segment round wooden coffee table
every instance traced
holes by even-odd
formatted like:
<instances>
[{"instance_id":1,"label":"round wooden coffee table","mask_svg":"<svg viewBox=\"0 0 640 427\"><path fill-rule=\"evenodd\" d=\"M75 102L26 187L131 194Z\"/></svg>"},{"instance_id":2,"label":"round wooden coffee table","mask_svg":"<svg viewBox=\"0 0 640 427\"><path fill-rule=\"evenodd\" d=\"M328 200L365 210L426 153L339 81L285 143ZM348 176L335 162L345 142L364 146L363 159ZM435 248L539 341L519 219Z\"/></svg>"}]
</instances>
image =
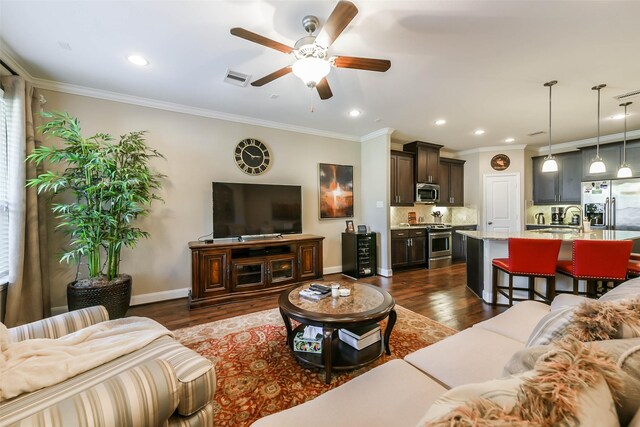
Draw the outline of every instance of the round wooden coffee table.
<instances>
[{"instance_id":1,"label":"round wooden coffee table","mask_svg":"<svg viewBox=\"0 0 640 427\"><path fill-rule=\"evenodd\" d=\"M309 287L308 283L281 293L279 300L279 309L287 329L287 341L295 356L301 363L325 369L325 383L330 383L332 369L355 369L370 363L382 356L385 351L390 356L389 338L397 317L394 307L396 302L389 293L382 289L368 284L356 283L341 284L341 288L351 289L351 296L335 298L330 296L318 301L309 300L298 295L300 291ZM362 326L378 322L388 317L388 321L384 333L384 339L359 351L341 341L338 336L338 329ZM293 340L296 333L303 332L306 324L323 328L322 354L293 351ZM291 318L302 324L292 330Z\"/></svg>"}]
</instances>

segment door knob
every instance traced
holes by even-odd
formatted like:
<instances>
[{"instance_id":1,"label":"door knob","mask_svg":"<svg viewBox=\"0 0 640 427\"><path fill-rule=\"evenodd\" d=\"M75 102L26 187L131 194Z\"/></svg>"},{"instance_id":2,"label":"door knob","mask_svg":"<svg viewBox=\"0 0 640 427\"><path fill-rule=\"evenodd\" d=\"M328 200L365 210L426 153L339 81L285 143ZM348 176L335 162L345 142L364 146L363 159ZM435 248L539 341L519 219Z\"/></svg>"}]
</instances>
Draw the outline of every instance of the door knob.
<instances>
[{"instance_id":1,"label":"door knob","mask_svg":"<svg viewBox=\"0 0 640 427\"><path fill-rule=\"evenodd\" d=\"M490 221L489 223L488 221L488 225L492 225L494 223Z\"/></svg>"}]
</instances>

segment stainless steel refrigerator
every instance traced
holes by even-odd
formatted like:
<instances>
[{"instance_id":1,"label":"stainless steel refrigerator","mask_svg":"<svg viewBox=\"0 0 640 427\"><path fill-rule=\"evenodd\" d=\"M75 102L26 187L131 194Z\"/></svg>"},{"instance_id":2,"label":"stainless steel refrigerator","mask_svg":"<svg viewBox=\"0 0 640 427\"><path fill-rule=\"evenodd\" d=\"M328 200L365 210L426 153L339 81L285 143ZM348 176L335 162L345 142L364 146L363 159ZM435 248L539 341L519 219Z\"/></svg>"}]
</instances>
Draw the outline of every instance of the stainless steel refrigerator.
<instances>
[{"instance_id":1,"label":"stainless steel refrigerator","mask_svg":"<svg viewBox=\"0 0 640 427\"><path fill-rule=\"evenodd\" d=\"M633 179L609 180L582 182L581 199L585 217L591 221L592 227L610 230L640 230L640 178Z\"/></svg>"}]
</instances>

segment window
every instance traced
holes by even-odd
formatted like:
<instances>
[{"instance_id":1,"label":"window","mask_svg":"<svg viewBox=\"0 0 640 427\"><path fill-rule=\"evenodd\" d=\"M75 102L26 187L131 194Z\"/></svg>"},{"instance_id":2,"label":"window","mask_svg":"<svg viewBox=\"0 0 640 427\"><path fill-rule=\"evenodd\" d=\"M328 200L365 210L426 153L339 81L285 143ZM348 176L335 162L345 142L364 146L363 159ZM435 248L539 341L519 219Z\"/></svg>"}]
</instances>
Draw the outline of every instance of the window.
<instances>
[{"instance_id":1,"label":"window","mask_svg":"<svg viewBox=\"0 0 640 427\"><path fill-rule=\"evenodd\" d=\"M0 284L8 282L9 264L9 218L8 185L9 171L8 164L8 145L7 134L6 111L6 104L4 98L4 92L0 88Z\"/></svg>"}]
</instances>

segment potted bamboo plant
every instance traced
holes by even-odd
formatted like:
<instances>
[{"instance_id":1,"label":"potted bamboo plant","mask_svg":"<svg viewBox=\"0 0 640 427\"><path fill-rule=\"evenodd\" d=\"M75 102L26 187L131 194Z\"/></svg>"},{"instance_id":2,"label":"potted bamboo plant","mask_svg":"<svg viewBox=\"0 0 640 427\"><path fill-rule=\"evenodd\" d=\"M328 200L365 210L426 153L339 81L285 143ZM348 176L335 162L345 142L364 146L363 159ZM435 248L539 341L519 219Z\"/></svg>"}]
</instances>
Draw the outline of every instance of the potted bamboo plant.
<instances>
[{"instance_id":1,"label":"potted bamboo plant","mask_svg":"<svg viewBox=\"0 0 640 427\"><path fill-rule=\"evenodd\" d=\"M56 197L51 209L61 222L56 226L70 236L69 246L61 256L60 261L77 263L76 278L67 288L67 297L69 310L96 305L106 306L111 318L124 317L130 303L132 280L130 275L120 273L121 250L125 247L133 248L140 239L149 237L149 233L134 226L135 219L148 214L152 200L162 200L156 193L160 188L163 175L151 169L150 162L153 158L163 157L159 152L148 147L144 139L144 131L131 132L121 136L117 144L109 134L99 133L86 138L82 136L79 121L66 113L44 112L43 116L50 120L39 128L45 136L56 137L63 141L63 146L37 147L26 159L36 164L44 162L61 165L57 170L45 172L27 182L28 186L37 187L39 193L49 193ZM86 276L80 280L82 259L86 259Z\"/></svg>"}]
</instances>

